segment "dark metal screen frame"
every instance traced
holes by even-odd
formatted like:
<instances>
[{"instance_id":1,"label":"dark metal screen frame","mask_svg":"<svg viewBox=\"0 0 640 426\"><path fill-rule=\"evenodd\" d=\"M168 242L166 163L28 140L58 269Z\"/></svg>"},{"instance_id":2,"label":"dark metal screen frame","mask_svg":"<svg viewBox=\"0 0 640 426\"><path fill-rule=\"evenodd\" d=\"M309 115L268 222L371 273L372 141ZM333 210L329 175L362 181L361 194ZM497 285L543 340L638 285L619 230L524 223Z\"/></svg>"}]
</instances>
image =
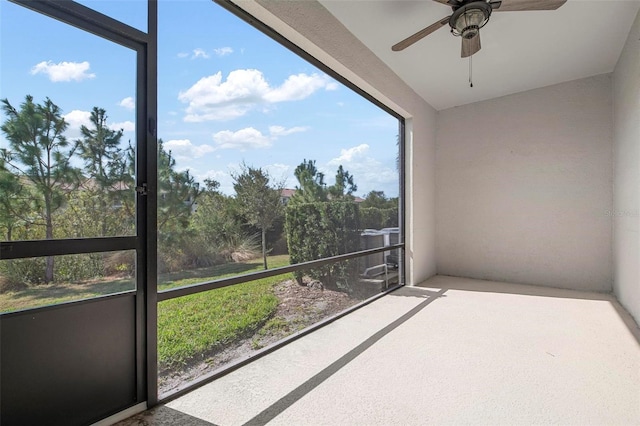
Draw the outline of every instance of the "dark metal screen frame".
<instances>
[{"instance_id":1,"label":"dark metal screen frame","mask_svg":"<svg viewBox=\"0 0 640 426\"><path fill-rule=\"evenodd\" d=\"M398 139L399 159L399 204L399 230L400 228L399 242L402 246L401 251L402 255L399 258L400 282L405 283L406 279L406 251L405 247L406 237L406 200L406 196L405 192L406 188L405 176L406 168L405 160L406 148L406 130L404 118L399 118L399 135Z\"/></svg>"},{"instance_id":2,"label":"dark metal screen frame","mask_svg":"<svg viewBox=\"0 0 640 426\"><path fill-rule=\"evenodd\" d=\"M28 240L20 241L0 242L0 259L5 260L35 257L81 254L85 253L104 252L127 250L135 249L139 248L138 241L138 237L132 236L125 236L123 237L107 237L68 239L46 240Z\"/></svg>"},{"instance_id":3,"label":"dark metal screen frame","mask_svg":"<svg viewBox=\"0 0 640 426\"><path fill-rule=\"evenodd\" d=\"M143 45L150 42L150 35L117 20L71 0L7 0L9 1L73 26L131 49L140 52Z\"/></svg>"},{"instance_id":4,"label":"dark metal screen frame","mask_svg":"<svg viewBox=\"0 0 640 426\"><path fill-rule=\"evenodd\" d=\"M138 174L146 176L147 190L147 199L140 217L143 222L140 224L142 233L139 237L144 238L145 250L140 250L145 273L144 282L141 287L143 293L138 302L144 304L144 322L141 326L139 344L145 343L141 348L146 363L145 368L146 400L149 407L158 404L157 380L158 378L157 359L157 286L158 282L157 271L157 208L157 102L158 10L157 0L148 0L148 28L149 40L146 46L145 88L146 86L145 115L140 118L146 121L145 156L138 163Z\"/></svg>"},{"instance_id":5,"label":"dark metal screen frame","mask_svg":"<svg viewBox=\"0 0 640 426\"><path fill-rule=\"evenodd\" d=\"M147 187L146 193L136 191L136 236L0 242L0 259L8 259L89 253L136 249L136 376L137 398L139 402L146 401L151 405L157 403L157 339L156 334L157 314L156 228L157 146L156 132L157 110L157 0L148 0L148 29L146 33L83 5L70 0L8 0L14 3L130 49L136 53L136 187ZM81 304L98 298L94 298L60 304L61 308L70 304ZM32 309L54 309L55 306Z\"/></svg>"}]
</instances>

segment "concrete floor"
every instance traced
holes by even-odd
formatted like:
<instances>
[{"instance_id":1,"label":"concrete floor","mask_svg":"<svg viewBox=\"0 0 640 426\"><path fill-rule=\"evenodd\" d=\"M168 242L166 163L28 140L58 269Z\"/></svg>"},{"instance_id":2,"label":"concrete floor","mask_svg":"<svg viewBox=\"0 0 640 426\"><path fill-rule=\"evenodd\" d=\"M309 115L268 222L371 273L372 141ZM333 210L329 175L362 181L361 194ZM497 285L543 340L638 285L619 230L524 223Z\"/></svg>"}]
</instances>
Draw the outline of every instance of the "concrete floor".
<instances>
[{"instance_id":1,"label":"concrete floor","mask_svg":"<svg viewBox=\"0 0 640 426\"><path fill-rule=\"evenodd\" d=\"M401 289L277 351L163 406L124 421L120 425L318 425L528 424L640 425L640 331L629 315L609 295L437 276L417 287Z\"/></svg>"}]
</instances>

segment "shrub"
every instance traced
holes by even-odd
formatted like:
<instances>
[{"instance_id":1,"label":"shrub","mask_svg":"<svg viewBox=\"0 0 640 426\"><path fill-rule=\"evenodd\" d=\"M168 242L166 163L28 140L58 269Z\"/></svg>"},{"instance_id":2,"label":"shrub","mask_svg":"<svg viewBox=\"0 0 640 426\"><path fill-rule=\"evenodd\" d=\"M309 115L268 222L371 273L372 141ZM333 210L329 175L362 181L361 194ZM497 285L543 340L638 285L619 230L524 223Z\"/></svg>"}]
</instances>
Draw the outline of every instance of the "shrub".
<instances>
[{"instance_id":1,"label":"shrub","mask_svg":"<svg viewBox=\"0 0 640 426\"><path fill-rule=\"evenodd\" d=\"M44 272L46 267L45 262L45 258L28 258L26 259L22 259L6 260L0 263L0 276L2 276L4 284L3 286L15 288L21 287L25 285L36 285L43 282Z\"/></svg>"},{"instance_id":2,"label":"shrub","mask_svg":"<svg viewBox=\"0 0 640 426\"><path fill-rule=\"evenodd\" d=\"M116 252L104 254L103 258L104 260L104 274L107 276L114 276L133 277L135 276L136 254L134 251L124 251L120 252Z\"/></svg>"},{"instance_id":3,"label":"shrub","mask_svg":"<svg viewBox=\"0 0 640 426\"><path fill-rule=\"evenodd\" d=\"M228 257L235 262L244 262L261 257L260 234L255 234L251 236L239 236L233 240L233 244L228 243L225 249Z\"/></svg>"},{"instance_id":4,"label":"shrub","mask_svg":"<svg viewBox=\"0 0 640 426\"><path fill-rule=\"evenodd\" d=\"M286 218L286 230L291 264L330 257L359 250L359 213L358 206L351 202L318 202L292 205L287 207ZM354 282L357 278L357 262L345 261L310 269L306 274L321 281L327 289L346 291L351 291ZM298 282L302 283L302 272L297 272L295 276Z\"/></svg>"},{"instance_id":5,"label":"shrub","mask_svg":"<svg viewBox=\"0 0 640 426\"><path fill-rule=\"evenodd\" d=\"M363 229L379 229L393 227L398 227L398 207L393 208L361 207L360 210L360 224Z\"/></svg>"},{"instance_id":6,"label":"shrub","mask_svg":"<svg viewBox=\"0 0 640 426\"><path fill-rule=\"evenodd\" d=\"M104 276L103 253L92 253L90 254L81 254L70 256L60 256L56 258L55 265L55 282L71 282L80 281L98 278Z\"/></svg>"}]
</instances>

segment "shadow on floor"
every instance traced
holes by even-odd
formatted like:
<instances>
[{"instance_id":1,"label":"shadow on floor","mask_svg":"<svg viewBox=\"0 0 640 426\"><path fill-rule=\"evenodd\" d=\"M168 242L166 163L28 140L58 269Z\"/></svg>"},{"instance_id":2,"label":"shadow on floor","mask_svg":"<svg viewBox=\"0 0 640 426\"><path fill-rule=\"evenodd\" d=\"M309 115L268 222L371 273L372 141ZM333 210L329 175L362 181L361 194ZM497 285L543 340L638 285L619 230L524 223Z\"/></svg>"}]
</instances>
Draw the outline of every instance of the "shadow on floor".
<instances>
[{"instance_id":1,"label":"shadow on floor","mask_svg":"<svg viewBox=\"0 0 640 426\"><path fill-rule=\"evenodd\" d=\"M410 319L433 302L438 299L443 297L446 290L443 289L437 292L422 289L408 288L403 288L390 294L400 296L423 297L425 300L377 332L334 362L268 407L245 423L244 426L252 426L265 425L299 400L305 396L360 355L385 336Z\"/></svg>"},{"instance_id":2,"label":"shadow on floor","mask_svg":"<svg viewBox=\"0 0 640 426\"><path fill-rule=\"evenodd\" d=\"M438 289L427 288L415 286L416 287L403 286L392 292L388 294L388 296L401 297L409 297L426 298L433 297L437 298L442 297L446 297L443 292Z\"/></svg>"}]
</instances>

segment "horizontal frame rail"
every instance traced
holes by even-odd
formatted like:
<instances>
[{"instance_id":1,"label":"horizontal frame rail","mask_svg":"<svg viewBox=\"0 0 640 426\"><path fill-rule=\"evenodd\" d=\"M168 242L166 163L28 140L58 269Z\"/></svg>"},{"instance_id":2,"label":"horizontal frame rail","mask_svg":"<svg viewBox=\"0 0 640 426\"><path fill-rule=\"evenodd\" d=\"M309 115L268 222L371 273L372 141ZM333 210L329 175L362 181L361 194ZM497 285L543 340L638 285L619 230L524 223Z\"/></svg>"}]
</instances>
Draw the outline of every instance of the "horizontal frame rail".
<instances>
[{"instance_id":1,"label":"horizontal frame rail","mask_svg":"<svg viewBox=\"0 0 640 426\"><path fill-rule=\"evenodd\" d=\"M63 302L59 303L55 303L48 305L26 308L14 311L4 312L0 312L0 320L14 316L25 315L35 315L57 309L63 309L72 306L100 302L109 299L123 297L135 297L136 293L136 290L129 290L120 292L97 296L88 298Z\"/></svg>"},{"instance_id":2,"label":"horizontal frame rail","mask_svg":"<svg viewBox=\"0 0 640 426\"><path fill-rule=\"evenodd\" d=\"M76 27L87 31L137 51L150 40L148 34L83 5L69 0L9 0L25 7L55 18Z\"/></svg>"},{"instance_id":3,"label":"horizontal frame rail","mask_svg":"<svg viewBox=\"0 0 640 426\"><path fill-rule=\"evenodd\" d=\"M0 242L0 260L65 255L116 251L138 249L138 237L134 236L127 236L125 237L107 237L78 239L40 240Z\"/></svg>"},{"instance_id":4,"label":"horizontal frame rail","mask_svg":"<svg viewBox=\"0 0 640 426\"><path fill-rule=\"evenodd\" d=\"M314 267L317 267L333 263L397 249L403 249L405 244L398 244L387 246L345 254L296 264L238 276L175 288L158 292L158 302L197 293L230 286L259 279L271 277Z\"/></svg>"}]
</instances>

